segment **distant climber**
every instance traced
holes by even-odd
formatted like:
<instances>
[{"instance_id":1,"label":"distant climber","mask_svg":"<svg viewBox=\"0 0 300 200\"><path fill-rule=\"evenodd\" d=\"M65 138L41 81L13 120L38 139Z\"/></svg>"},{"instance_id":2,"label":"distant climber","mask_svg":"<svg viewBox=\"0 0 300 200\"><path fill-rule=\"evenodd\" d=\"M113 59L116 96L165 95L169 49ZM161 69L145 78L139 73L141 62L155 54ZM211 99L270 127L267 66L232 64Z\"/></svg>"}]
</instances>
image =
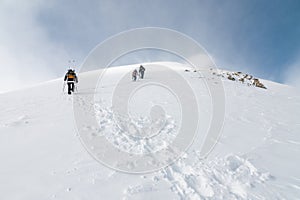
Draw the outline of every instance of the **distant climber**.
<instances>
[{"instance_id":1,"label":"distant climber","mask_svg":"<svg viewBox=\"0 0 300 200\"><path fill-rule=\"evenodd\" d=\"M141 65L140 66L139 71L139 75L142 80L144 77L144 73L146 69Z\"/></svg>"},{"instance_id":2,"label":"distant climber","mask_svg":"<svg viewBox=\"0 0 300 200\"><path fill-rule=\"evenodd\" d=\"M137 73L138 73L136 69L132 72L132 80L135 81L137 80Z\"/></svg>"},{"instance_id":3,"label":"distant climber","mask_svg":"<svg viewBox=\"0 0 300 200\"><path fill-rule=\"evenodd\" d=\"M70 69L69 69L66 74L64 78L64 82L67 82L68 88L68 93L70 96L73 91L74 93L75 83L78 83L78 79L76 74L75 71L76 70Z\"/></svg>"}]
</instances>

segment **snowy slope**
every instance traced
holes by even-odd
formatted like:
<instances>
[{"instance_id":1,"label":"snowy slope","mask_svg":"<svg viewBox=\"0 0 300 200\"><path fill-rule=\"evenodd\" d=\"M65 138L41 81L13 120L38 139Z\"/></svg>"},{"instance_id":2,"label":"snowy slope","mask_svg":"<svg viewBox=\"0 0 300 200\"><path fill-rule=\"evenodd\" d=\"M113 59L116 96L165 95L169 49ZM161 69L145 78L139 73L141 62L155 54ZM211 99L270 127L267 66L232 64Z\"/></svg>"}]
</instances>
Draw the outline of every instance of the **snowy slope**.
<instances>
[{"instance_id":1,"label":"snowy slope","mask_svg":"<svg viewBox=\"0 0 300 200\"><path fill-rule=\"evenodd\" d=\"M0 94L0 157L1 161L0 170L0 199L64 199L208 199L300 199L300 171L297 167L300 163L300 95L294 88L268 81L262 80L267 90L232 81L223 78L226 97L226 113L223 131L219 142L205 161L199 157L201 135L194 143L183 157L172 165L153 173L134 175L115 171L97 162L85 149L81 143L75 125L72 107L72 98L62 93L62 80L54 80L23 90ZM151 145L139 143L121 134L110 134L115 126L108 100L119 79L131 72L137 65L110 68L103 79L96 102L95 108L99 118L99 127L86 127L92 131L99 132L97 128L102 129L101 134L105 134L107 139L122 150L143 153L154 148L164 148L174 137L173 133L176 129L178 120L176 113L167 120L163 129L165 134ZM211 114L210 96L204 83L205 78L194 72L184 65L172 63L161 63L170 67L190 82L191 86L196 93L199 103L200 119L204 125L201 129L206 130ZM164 92L150 87L147 91L141 91L134 100L134 115L138 116L148 112L144 109L150 106L143 101L142 97L156 101L163 99L167 109L172 110L177 102L163 96ZM128 84L138 84L143 81L159 79L163 72L157 72L158 68L152 67L160 63L148 63L146 67L146 79L133 83L128 76ZM76 97L80 98L87 94L83 87L78 90ZM94 72L89 72L79 76L79 78L93 76ZM135 122L147 125L147 119ZM84 101L80 106L85 106Z\"/></svg>"}]
</instances>

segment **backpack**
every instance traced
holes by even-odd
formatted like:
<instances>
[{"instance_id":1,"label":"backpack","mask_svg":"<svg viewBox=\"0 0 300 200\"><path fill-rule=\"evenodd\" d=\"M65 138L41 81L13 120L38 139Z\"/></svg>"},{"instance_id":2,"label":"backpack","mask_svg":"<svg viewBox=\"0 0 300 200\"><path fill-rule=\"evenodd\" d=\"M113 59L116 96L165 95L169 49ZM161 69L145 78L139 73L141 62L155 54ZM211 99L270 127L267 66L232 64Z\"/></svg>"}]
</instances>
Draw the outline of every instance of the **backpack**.
<instances>
[{"instance_id":1,"label":"backpack","mask_svg":"<svg viewBox=\"0 0 300 200\"><path fill-rule=\"evenodd\" d=\"M68 79L74 79L75 78L75 74L73 73L69 73L67 76Z\"/></svg>"},{"instance_id":2,"label":"backpack","mask_svg":"<svg viewBox=\"0 0 300 200\"><path fill-rule=\"evenodd\" d=\"M137 70L135 70L132 72L132 76L136 76L137 74Z\"/></svg>"}]
</instances>

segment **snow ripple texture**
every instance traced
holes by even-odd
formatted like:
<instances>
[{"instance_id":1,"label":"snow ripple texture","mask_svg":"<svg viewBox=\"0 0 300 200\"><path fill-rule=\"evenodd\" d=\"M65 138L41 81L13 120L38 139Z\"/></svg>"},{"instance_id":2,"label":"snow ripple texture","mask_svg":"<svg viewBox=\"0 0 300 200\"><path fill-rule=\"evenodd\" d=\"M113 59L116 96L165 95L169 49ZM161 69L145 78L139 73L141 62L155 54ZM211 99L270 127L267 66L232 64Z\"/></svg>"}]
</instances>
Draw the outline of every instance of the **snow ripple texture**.
<instances>
[{"instance_id":1,"label":"snow ripple texture","mask_svg":"<svg viewBox=\"0 0 300 200\"><path fill-rule=\"evenodd\" d=\"M134 199L135 196L142 193L159 190L159 182L163 181L169 183L170 190L177 195L177 199L235 199L239 200L248 199L268 199L268 195L272 199L276 196L276 192L267 189L265 183L272 180L274 177L267 172L259 170L248 160L242 156L235 155L231 154L221 158L216 158L208 162L204 162L196 159L190 165L187 159L187 155L172 165L155 174L152 178L152 183L147 183L128 187L126 191L125 190L126 195L125 199ZM261 195L261 191L269 191L269 194ZM192 153L197 156L198 152ZM277 195L279 200L281 198Z\"/></svg>"}]
</instances>

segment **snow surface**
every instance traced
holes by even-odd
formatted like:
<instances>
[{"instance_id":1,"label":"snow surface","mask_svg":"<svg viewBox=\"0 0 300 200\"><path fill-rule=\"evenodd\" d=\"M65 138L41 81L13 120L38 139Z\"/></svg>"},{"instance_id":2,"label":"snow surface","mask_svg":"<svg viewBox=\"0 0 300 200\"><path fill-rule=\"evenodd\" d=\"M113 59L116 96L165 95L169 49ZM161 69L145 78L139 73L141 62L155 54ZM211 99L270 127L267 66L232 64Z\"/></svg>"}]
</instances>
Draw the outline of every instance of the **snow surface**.
<instances>
[{"instance_id":1,"label":"snow surface","mask_svg":"<svg viewBox=\"0 0 300 200\"><path fill-rule=\"evenodd\" d=\"M135 175L118 172L102 165L90 156L81 143L75 125L72 104L72 97L62 93L62 80L55 80L22 90L0 94L0 161L0 199L28 199L32 200L49 199L201 199L300 199L300 171L298 166L300 162L300 95L295 88L264 80L261 81L268 89L263 89L228 80L224 77L223 81L226 97L226 113L223 132L219 141L207 159L201 159L200 154L201 134L181 159L170 166L153 173ZM143 153L163 148L173 140L178 120L176 113L163 122L160 138L145 144L135 140L131 140L115 123L108 99L116 85L119 78L131 72L137 65L110 68L103 79L96 102L95 108L99 119L99 127L87 127L96 138L98 134L104 134L111 143L122 150L137 153ZM206 78L193 71L187 65L172 63L146 63L146 80L157 80L154 65L160 64L167 65L189 81L197 96L199 103L200 121L204 123L199 132L207 130L212 110L209 93L205 85ZM152 98L152 102L163 100L167 110L176 107L176 101L163 96L164 92L156 88L150 88L135 95L133 114L138 116L133 123L142 126L148 126L147 116L141 117L142 113L147 113L149 105L142 101L142 97ZM82 89L78 88L77 96L87 95ZM138 84L143 81L131 82L128 75L128 84ZM78 76L93 76L92 71ZM80 106L85 106L83 101Z\"/></svg>"}]
</instances>

